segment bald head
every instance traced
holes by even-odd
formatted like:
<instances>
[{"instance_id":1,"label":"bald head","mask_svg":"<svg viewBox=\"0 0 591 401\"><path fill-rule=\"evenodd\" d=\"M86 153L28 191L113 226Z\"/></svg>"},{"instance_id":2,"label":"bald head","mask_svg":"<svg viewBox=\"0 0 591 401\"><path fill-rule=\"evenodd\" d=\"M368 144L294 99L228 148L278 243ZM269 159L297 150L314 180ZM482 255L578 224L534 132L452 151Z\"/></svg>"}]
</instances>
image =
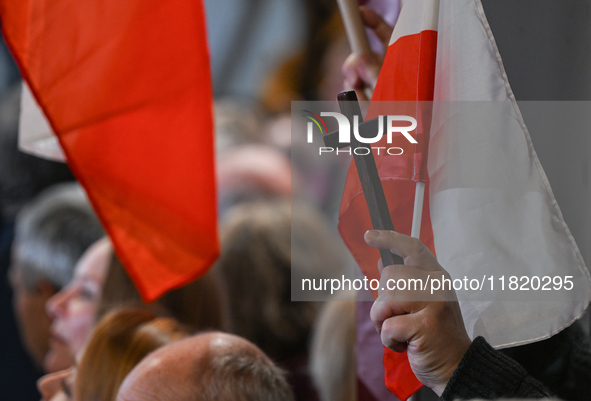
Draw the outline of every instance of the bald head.
<instances>
[{"instance_id":1,"label":"bald head","mask_svg":"<svg viewBox=\"0 0 591 401\"><path fill-rule=\"evenodd\" d=\"M122 384L117 397L117 401L215 401L245 400L276 401L293 400L292 394L281 370L256 346L243 338L223 333L213 332L194 336L161 348L149 355L132 370Z\"/></svg>"}]
</instances>

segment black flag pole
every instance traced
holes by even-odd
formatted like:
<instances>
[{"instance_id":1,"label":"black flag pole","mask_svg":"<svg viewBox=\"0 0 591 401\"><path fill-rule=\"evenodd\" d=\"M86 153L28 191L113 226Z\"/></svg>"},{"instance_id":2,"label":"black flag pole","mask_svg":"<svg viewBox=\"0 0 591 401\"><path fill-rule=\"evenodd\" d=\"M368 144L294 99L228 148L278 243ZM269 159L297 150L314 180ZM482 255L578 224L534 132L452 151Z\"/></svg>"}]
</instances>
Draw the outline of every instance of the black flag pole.
<instances>
[{"instance_id":1,"label":"black flag pole","mask_svg":"<svg viewBox=\"0 0 591 401\"><path fill-rule=\"evenodd\" d=\"M353 151L353 157L355 162L372 223L374 229L379 230L390 230L394 231L394 226L389 211L387 203L372 151L371 150L366 154L358 154ZM354 121L354 116L358 116L359 122L359 131L361 136L366 137L374 137L377 126L377 120L371 120L364 123L361 111L355 91L347 91L340 93L337 97L341 113L345 116L352 122ZM383 264L385 266L396 264L404 264L403 259L399 256L394 254L388 250L381 249L380 252ZM336 148L342 148L350 145L348 144L339 144L339 146L334 146L338 141L338 131L325 136L324 141L327 146L332 146ZM352 150L364 146L352 134L350 146Z\"/></svg>"}]
</instances>

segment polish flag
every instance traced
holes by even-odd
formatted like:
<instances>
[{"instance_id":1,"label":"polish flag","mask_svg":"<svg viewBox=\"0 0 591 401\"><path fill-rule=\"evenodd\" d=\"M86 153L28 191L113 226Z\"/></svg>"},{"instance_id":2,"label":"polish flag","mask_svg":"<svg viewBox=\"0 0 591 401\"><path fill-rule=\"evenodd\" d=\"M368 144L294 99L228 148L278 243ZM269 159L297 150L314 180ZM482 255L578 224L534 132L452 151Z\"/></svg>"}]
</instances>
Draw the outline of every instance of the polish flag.
<instances>
[{"instance_id":1,"label":"polish flag","mask_svg":"<svg viewBox=\"0 0 591 401\"><path fill-rule=\"evenodd\" d=\"M83 186L112 241L116 251L146 301L154 300L168 290L185 284L205 274L218 255L217 223L215 193L212 106L212 94L203 5L201 1L187 0L100 0L34 0L26 1L0 0L0 16L3 34L27 84L23 97L27 110L32 110L30 132L39 132L43 144L36 152L48 151L56 158L64 157L75 175ZM58 137L60 148L52 138L52 131ZM37 103L44 113L34 111Z\"/></svg>"},{"instance_id":2,"label":"polish flag","mask_svg":"<svg viewBox=\"0 0 591 401\"><path fill-rule=\"evenodd\" d=\"M564 220L533 147L508 81L480 0L405 0L402 6L373 96L367 119L380 115L380 101L432 101L422 125L415 134L419 144L413 148L406 147L403 156L374 155L396 231L410 235L415 211L415 185L425 185L420 238L436 255L439 261L452 277L475 279L489 287L494 282L494 291L457 291L467 331L472 338L482 335L495 347L508 347L545 339L565 328L582 315L591 298L591 280L577 246ZM380 254L366 245L362 237L371 224L355 165L351 164L341 204L339 230L345 242L367 278L380 278L376 267ZM386 387L404 401L421 387L410 368L406 355L386 350L384 357ZM512 276L541 277L570 276L575 288L571 291L545 292L541 303L539 292L500 292L501 276L508 280Z\"/></svg>"}]
</instances>

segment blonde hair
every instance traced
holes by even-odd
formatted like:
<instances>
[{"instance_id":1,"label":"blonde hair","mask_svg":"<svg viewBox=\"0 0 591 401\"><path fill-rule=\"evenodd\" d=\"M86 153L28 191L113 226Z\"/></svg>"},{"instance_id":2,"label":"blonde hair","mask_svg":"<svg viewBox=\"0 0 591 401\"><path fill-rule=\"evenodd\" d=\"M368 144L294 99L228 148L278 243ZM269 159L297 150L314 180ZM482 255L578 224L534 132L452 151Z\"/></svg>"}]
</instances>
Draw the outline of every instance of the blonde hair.
<instances>
[{"instance_id":1,"label":"blonde hair","mask_svg":"<svg viewBox=\"0 0 591 401\"><path fill-rule=\"evenodd\" d=\"M357 399L356 360L356 297L354 292L343 292L335 297L332 301L326 303L316 323L312 340L310 360L310 370L322 401L353 401Z\"/></svg>"},{"instance_id":2,"label":"blonde hair","mask_svg":"<svg viewBox=\"0 0 591 401\"><path fill-rule=\"evenodd\" d=\"M74 391L78 400L85 401L114 401L121 383L134 366L142 360L146 355L160 347L180 339L187 337L188 333L181 324L172 318L164 317L159 317L154 313L146 310L135 308L114 310L103 317L92 332L88 343L78 364Z\"/></svg>"}]
</instances>

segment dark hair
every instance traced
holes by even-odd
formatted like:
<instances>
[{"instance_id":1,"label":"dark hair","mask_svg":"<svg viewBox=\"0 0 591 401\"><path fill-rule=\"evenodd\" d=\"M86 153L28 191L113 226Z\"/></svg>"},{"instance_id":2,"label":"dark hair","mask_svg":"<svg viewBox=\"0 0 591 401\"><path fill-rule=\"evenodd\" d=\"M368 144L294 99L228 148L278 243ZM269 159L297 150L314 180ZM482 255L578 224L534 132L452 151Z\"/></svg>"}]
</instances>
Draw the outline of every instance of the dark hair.
<instances>
[{"instance_id":1,"label":"dark hair","mask_svg":"<svg viewBox=\"0 0 591 401\"><path fill-rule=\"evenodd\" d=\"M46 279L59 290L71 281L74 268L78 260L89 246L104 236L104 232L81 187L74 183L56 185L46 190L21 210L16 219L15 236L12 255L14 266L19 269L25 287L30 291L38 285L39 280Z\"/></svg>"},{"instance_id":2,"label":"dark hair","mask_svg":"<svg viewBox=\"0 0 591 401\"><path fill-rule=\"evenodd\" d=\"M275 361L306 351L308 341L319 307L317 302L291 302L292 284L292 270L312 272L312 277L331 264L340 266L337 252L331 244L331 235L326 229L322 216L312 209L300 204L293 205L294 223L292 227L292 204L286 201L243 204L229 212L222 228L222 252L217 263L228 289L232 332L253 342Z\"/></svg>"},{"instance_id":3,"label":"dark hair","mask_svg":"<svg viewBox=\"0 0 591 401\"><path fill-rule=\"evenodd\" d=\"M97 319L114 308L140 306L146 306L159 313L167 313L192 330L226 330L228 320L227 313L226 296L215 272L210 272L204 276L182 287L170 291L157 300L147 305L142 300L140 295L119 259L113 254L104 285L100 303L97 311Z\"/></svg>"},{"instance_id":4,"label":"dark hair","mask_svg":"<svg viewBox=\"0 0 591 401\"><path fill-rule=\"evenodd\" d=\"M329 52L331 46L339 40L345 38L345 33L340 14L334 1L306 0L305 4L308 23L305 42L301 50L288 56L277 66L264 83L261 95L261 101L266 110L273 112L289 112L291 100L328 100L320 99L318 89L324 76L323 69L326 56Z\"/></svg>"}]
</instances>

